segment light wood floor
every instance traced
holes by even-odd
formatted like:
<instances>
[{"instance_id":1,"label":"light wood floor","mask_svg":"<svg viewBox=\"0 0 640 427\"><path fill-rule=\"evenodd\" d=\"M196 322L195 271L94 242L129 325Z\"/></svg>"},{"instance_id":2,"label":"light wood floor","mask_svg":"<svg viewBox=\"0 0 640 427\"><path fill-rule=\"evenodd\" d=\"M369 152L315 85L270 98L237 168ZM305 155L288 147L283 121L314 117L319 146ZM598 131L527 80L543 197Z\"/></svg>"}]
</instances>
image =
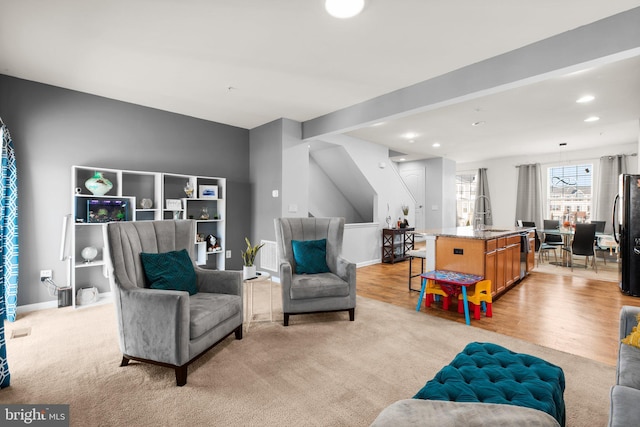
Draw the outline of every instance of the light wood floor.
<instances>
[{"instance_id":1,"label":"light wood floor","mask_svg":"<svg viewBox=\"0 0 640 427\"><path fill-rule=\"evenodd\" d=\"M482 315L480 320L471 320L471 326L492 331L615 366L618 346L619 310L624 305L640 306L640 299L624 295L619 290L617 283L569 276L561 276L534 271L493 303L493 318L487 318ZM357 295L415 310L419 292L408 292L408 261L392 264L383 263L359 268L357 272ZM427 316L436 316L464 324L464 315L457 314L457 304L452 304L451 310L444 311L439 302L428 308L422 305L421 311ZM417 289L420 285L419 278L413 278L413 287ZM414 270L418 273L420 262L413 262Z\"/></svg>"}]
</instances>

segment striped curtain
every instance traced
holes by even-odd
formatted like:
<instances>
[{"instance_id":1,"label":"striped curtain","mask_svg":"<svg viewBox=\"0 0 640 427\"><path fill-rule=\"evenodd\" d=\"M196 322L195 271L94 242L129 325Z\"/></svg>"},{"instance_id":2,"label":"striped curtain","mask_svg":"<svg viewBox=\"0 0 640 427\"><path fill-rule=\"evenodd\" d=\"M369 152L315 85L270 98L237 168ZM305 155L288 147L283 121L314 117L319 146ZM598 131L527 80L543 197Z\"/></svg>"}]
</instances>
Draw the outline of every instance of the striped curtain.
<instances>
[{"instance_id":1,"label":"striped curtain","mask_svg":"<svg viewBox=\"0 0 640 427\"><path fill-rule=\"evenodd\" d=\"M14 146L8 130L0 118L0 138L2 142L2 159L0 175L0 283L0 389L10 385L10 376L6 353L6 345L4 325L4 319L14 322L16 314L18 278L18 207L17 174Z\"/></svg>"}]
</instances>

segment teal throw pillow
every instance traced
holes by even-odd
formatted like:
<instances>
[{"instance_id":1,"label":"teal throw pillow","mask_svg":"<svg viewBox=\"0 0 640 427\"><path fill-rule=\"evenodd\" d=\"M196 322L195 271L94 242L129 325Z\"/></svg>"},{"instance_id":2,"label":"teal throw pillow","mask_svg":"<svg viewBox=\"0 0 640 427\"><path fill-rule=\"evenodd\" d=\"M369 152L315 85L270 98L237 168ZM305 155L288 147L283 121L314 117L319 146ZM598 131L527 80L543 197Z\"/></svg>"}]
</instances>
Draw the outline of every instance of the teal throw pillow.
<instances>
[{"instance_id":1,"label":"teal throw pillow","mask_svg":"<svg viewBox=\"0 0 640 427\"><path fill-rule=\"evenodd\" d=\"M185 248L179 251L172 251L164 253L141 253L140 256L146 276L152 289L156 289L188 291L191 296L197 293L197 283L196 274L190 257Z\"/></svg>"},{"instance_id":2,"label":"teal throw pillow","mask_svg":"<svg viewBox=\"0 0 640 427\"><path fill-rule=\"evenodd\" d=\"M314 274L328 272L330 271L326 261L326 239L321 239L319 240L306 240L304 241L292 240L292 248L294 257L296 264L295 274Z\"/></svg>"}]
</instances>

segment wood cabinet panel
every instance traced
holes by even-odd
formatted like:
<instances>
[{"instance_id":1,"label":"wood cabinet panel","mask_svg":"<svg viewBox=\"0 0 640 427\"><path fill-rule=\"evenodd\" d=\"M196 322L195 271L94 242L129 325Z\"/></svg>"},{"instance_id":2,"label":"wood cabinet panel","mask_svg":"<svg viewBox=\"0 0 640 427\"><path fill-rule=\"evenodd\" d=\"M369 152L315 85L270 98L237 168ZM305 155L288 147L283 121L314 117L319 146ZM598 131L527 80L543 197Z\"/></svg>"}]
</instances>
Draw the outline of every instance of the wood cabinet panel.
<instances>
[{"instance_id":1,"label":"wood cabinet panel","mask_svg":"<svg viewBox=\"0 0 640 427\"><path fill-rule=\"evenodd\" d=\"M436 270L447 270L484 276L485 272L485 241L476 239L452 238L439 236L436 241Z\"/></svg>"},{"instance_id":2,"label":"wood cabinet panel","mask_svg":"<svg viewBox=\"0 0 640 427\"><path fill-rule=\"evenodd\" d=\"M490 280L492 284L492 295L496 295L497 291L497 280L496 276L497 268L497 251L494 247L494 249L490 251L485 254L485 272L484 276L486 280Z\"/></svg>"},{"instance_id":3,"label":"wood cabinet panel","mask_svg":"<svg viewBox=\"0 0 640 427\"><path fill-rule=\"evenodd\" d=\"M527 255L526 270L527 272L531 272L535 267L535 231L531 231L533 232L529 232L529 252Z\"/></svg>"},{"instance_id":4,"label":"wood cabinet panel","mask_svg":"<svg viewBox=\"0 0 640 427\"><path fill-rule=\"evenodd\" d=\"M506 267L506 258L507 252L505 247L500 247L497 249L496 272L496 283L495 287L496 293L502 292L506 287L505 269Z\"/></svg>"},{"instance_id":5,"label":"wood cabinet panel","mask_svg":"<svg viewBox=\"0 0 640 427\"><path fill-rule=\"evenodd\" d=\"M496 296L505 291L520 280L521 256L520 250L521 240L520 234L485 240L443 236L438 236L436 242L436 269L456 271L464 273L480 275L491 281L492 285L492 295Z\"/></svg>"}]
</instances>

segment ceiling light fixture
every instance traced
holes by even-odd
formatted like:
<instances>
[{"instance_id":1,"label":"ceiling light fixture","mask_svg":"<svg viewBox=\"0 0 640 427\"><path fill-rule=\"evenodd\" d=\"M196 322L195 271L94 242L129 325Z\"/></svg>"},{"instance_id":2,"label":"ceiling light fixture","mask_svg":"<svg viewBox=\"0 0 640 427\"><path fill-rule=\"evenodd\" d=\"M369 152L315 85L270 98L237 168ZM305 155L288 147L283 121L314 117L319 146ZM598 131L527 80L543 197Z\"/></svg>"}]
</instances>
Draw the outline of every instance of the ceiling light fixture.
<instances>
[{"instance_id":1,"label":"ceiling light fixture","mask_svg":"<svg viewBox=\"0 0 640 427\"><path fill-rule=\"evenodd\" d=\"M577 103L587 103L592 101L596 98L592 95L585 95L576 100Z\"/></svg>"},{"instance_id":2,"label":"ceiling light fixture","mask_svg":"<svg viewBox=\"0 0 640 427\"><path fill-rule=\"evenodd\" d=\"M365 0L325 0L325 8L328 13L332 16L337 18L344 19L353 17L359 14L363 9L365 4Z\"/></svg>"},{"instance_id":3,"label":"ceiling light fixture","mask_svg":"<svg viewBox=\"0 0 640 427\"><path fill-rule=\"evenodd\" d=\"M407 160L405 158L401 158L400 157L399 161L403 162Z\"/></svg>"},{"instance_id":4,"label":"ceiling light fixture","mask_svg":"<svg viewBox=\"0 0 640 427\"><path fill-rule=\"evenodd\" d=\"M418 135L417 133L413 132L406 132L408 133L404 134L404 138L411 140L415 139Z\"/></svg>"},{"instance_id":5,"label":"ceiling light fixture","mask_svg":"<svg viewBox=\"0 0 640 427\"><path fill-rule=\"evenodd\" d=\"M485 121L478 121L471 124L471 125L475 127L478 126L484 125L485 123Z\"/></svg>"},{"instance_id":6,"label":"ceiling light fixture","mask_svg":"<svg viewBox=\"0 0 640 427\"><path fill-rule=\"evenodd\" d=\"M588 123L590 122L594 122L599 120L600 118L596 116L591 116L584 120L584 121Z\"/></svg>"},{"instance_id":7,"label":"ceiling light fixture","mask_svg":"<svg viewBox=\"0 0 640 427\"><path fill-rule=\"evenodd\" d=\"M436 142L437 143L433 143L432 146L432 147L437 148L441 146L441 144Z\"/></svg>"}]
</instances>

